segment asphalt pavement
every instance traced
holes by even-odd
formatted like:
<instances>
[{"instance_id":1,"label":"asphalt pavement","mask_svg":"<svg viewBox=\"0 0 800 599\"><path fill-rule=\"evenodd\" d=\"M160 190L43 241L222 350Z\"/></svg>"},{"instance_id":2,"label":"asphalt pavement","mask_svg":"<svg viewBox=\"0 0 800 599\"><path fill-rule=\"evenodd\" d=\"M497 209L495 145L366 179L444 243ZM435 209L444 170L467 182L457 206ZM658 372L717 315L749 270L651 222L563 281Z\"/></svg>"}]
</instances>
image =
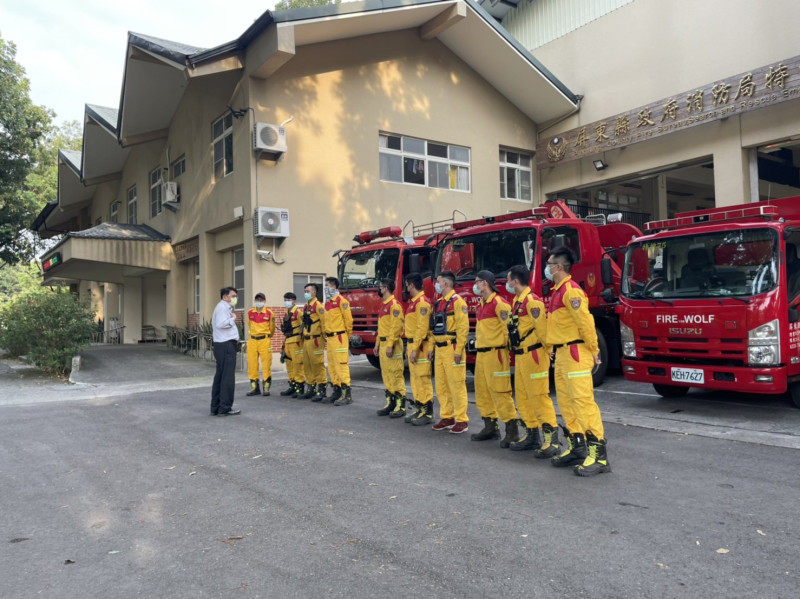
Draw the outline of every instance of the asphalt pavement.
<instances>
[{"instance_id":1,"label":"asphalt pavement","mask_svg":"<svg viewBox=\"0 0 800 599\"><path fill-rule=\"evenodd\" d=\"M221 419L207 416L214 365L155 345L90 348L73 383L48 378L16 361L0 358L0 597L54 597L419 597L622 598L745 597L796 598L800 577L797 555L800 525L792 515L800 490L796 471L797 449L785 446L797 437L796 410L776 399L766 405L705 395L682 403L659 400L648 388L612 378L596 391L606 423L612 473L585 480L524 453L500 449L496 442L475 443L466 435L452 435L374 415L383 398L379 372L363 361L353 361L354 405L337 407L278 396L286 380L276 359L272 397L245 397L247 374L238 371L236 405L244 414ZM481 422L470 404L472 433ZM755 430L754 437L743 442L744 430Z\"/></svg>"}]
</instances>

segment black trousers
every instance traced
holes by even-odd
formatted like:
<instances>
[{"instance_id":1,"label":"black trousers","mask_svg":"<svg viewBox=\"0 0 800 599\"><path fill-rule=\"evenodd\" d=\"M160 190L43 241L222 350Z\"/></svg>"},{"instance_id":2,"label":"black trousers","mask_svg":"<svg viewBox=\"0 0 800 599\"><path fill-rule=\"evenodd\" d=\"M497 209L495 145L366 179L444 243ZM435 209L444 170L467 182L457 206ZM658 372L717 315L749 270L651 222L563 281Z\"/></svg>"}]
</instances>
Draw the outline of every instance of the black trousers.
<instances>
[{"instance_id":1,"label":"black trousers","mask_svg":"<svg viewBox=\"0 0 800 599\"><path fill-rule=\"evenodd\" d=\"M213 347L213 352L216 363L216 370L212 386L210 411L215 414L229 412L232 408L235 385L236 350L238 341L234 340L223 342L214 342Z\"/></svg>"}]
</instances>

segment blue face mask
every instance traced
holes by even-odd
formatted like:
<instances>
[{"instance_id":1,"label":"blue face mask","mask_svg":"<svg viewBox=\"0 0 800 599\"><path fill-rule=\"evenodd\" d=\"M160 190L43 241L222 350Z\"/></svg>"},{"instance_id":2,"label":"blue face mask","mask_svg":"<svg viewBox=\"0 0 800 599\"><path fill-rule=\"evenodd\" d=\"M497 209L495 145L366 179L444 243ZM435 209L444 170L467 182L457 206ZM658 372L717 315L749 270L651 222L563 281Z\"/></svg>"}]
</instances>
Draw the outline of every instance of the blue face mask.
<instances>
[{"instance_id":1,"label":"blue face mask","mask_svg":"<svg viewBox=\"0 0 800 599\"><path fill-rule=\"evenodd\" d=\"M292 301L284 301L284 304L287 310L292 308L293 304Z\"/></svg>"},{"instance_id":2,"label":"blue face mask","mask_svg":"<svg viewBox=\"0 0 800 599\"><path fill-rule=\"evenodd\" d=\"M481 293L478 287L478 285L476 282L473 286L472 290L474 295L480 295Z\"/></svg>"},{"instance_id":3,"label":"blue face mask","mask_svg":"<svg viewBox=\"0 0 800 599\"><path fill-rule=\"evenodd\" d=\"M313 297L311 293L305 292L304 295L304 297L307 302L311 301L312 297Z\"/></svg>"},{"instance_id":4,"label":"blue face mask","mask_svg":"<svg viewBox=\"0 0 800 599\"><path fill-rule=\"evenodd\" d=\"M265 302L257 301L259 302L254 302L254 306L258 309L260 309L264 307L265 306Z\"/></svg>"},{"instance_id":5,"label":"blue face mask","mask_svg":"<svg viewBox=\"0 0 800 599\"><path fill-rule=\"evenodd\" d=\"M442 288L438 281L437 283L436 281L434 288L435 286L435 289L436 293L441 294L442 294Z\"/></svg>"},{"instance_id":6,"label":"blue face mask","mask_svg":"<svg viewBox=\"0 0 800 599\"><path fill-rule=\"evenodd\" d=\"M553 274L550 270L550 266L546 265L544 273L545 276L548 280L553 281Z\"/></svg>"},{"instance_id":7,"label":"blue face mask","mask_svg":"<svg viewBox=\"0 0 800 599\"><path fill-rule=\"evenodd\" d=\"M505 287L508 293L514 294L516 293L515 290L512 285L508 282L505 285Z\"/></svg>"}]
</instances>

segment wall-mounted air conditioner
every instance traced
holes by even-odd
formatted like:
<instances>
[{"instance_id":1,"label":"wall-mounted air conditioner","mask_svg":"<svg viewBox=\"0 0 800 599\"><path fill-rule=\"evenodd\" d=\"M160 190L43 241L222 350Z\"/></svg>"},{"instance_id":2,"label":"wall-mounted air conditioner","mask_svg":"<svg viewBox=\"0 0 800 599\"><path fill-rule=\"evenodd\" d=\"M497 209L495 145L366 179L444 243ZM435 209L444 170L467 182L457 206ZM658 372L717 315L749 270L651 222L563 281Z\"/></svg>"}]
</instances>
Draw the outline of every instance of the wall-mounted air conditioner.
<instances>
[{"instance_id":1,"label":"wall-mounted air conditioner","mask_svg":"<svg viewBox=\"0 0 800 599\"><path fill-rule=\"evenodd\" d=\"M178 186L176 182L162 182L162 205L174 212L180 208L180 196Z\"/></svg>"},{"instance_id":2,"label":"wall-mounted air conditioner","mask_svg":"<svg viewBox=\"0 0 800 599\"><path fill-rule=\"evenodd\" d=\"M265 152L280 155L287 151L286 132L284 127L276 125L264 123L255 123L253 131L253 150L260 152Z\"/></svg>"},{"instance_id":3,"label":"wall-mounted air conditioner","mask_svg":"<svg viewBox=\"0 0 800 599\"><path fill-rule=\"evenodd\" d=\"M254 214L254 236L259 237L282 238L289 237L290 232L289 221L289 211L285 209L262 207L258 207Z\"/></svg>"}]
</instances>

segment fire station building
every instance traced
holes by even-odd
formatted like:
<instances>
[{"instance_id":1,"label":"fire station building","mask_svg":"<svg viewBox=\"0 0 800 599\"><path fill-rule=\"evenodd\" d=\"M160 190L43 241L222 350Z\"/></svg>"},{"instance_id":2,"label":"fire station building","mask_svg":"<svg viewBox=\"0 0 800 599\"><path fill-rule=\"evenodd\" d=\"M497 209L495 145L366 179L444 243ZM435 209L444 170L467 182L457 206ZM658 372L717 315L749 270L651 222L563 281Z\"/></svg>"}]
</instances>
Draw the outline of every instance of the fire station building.
<instances>
[{"instance_id":1,"label":"fire station building","mask_svg":"<svg viewBox=\"0 0 800 599\"><path fill-rule=\"evenodd\" d=\"M660 2L656 0L370 0L264 14L235 41L210 49L129 33L119 107L86 105L82 152L60 151L58 199L41 212L32 227L42 237L60 239L43 257L46 283L61 282L91 296L107 326L124 325L125 343L164 338L166 326L190 327L210 318L222 286L235 285L247 310L256 292L265 292L269 306L282 306L282 295L336 272L335 250L351 247L353 235L365 230L524 210L553 197L567 198L580 214L619 212L635 224L683 211L800 194L800 60L790 27L800 18L800 4L787 0L758 5L740 0Z\"/></svg>"}]
</instances>

